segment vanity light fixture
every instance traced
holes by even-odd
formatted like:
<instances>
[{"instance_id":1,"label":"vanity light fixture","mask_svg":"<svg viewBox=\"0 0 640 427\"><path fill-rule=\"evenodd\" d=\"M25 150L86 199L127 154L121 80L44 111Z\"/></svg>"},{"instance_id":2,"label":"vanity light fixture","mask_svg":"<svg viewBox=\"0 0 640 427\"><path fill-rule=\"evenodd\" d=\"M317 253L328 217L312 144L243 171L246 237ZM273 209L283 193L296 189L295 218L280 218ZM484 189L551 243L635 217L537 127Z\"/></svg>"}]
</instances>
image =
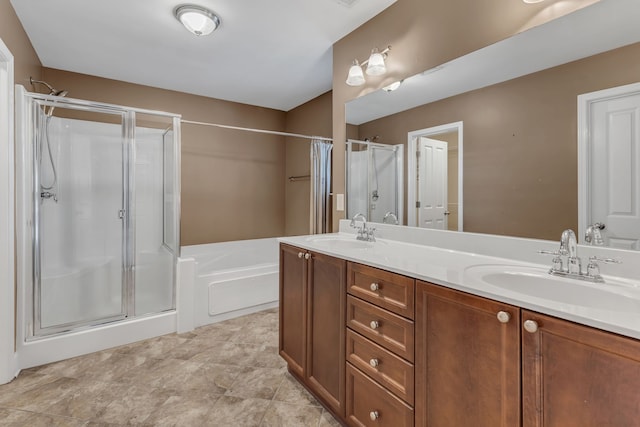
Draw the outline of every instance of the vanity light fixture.
<instances>
[{"instance_id":1,"label":"vanity light fixture","mask_svg":"<svg viewBox=\"0 0 640 427\"><path fill-rule=\"evenodd\" d=\"M366 66L366 74L372 76L378 76L386 73L386 69L385 60L392 46L389 46L380 53L377 48L373 49L369 58L361 63L355 60L349 70L346 83L351 86L362 86L365 82L364 74L362 67Z\"/></svg>"},{"instance_id":2,"label":"vanity light fixture","mask_svg":"<svg viewBox=\"0 0 640 427\"><path fill-rule=\"evenodd\" d=\"M174 16L183 24L186 29L197 36L201 36L210 34L218 28L221 22L219 17L209 10L203 7L191 4L187 4L176 7L174 11Z\"/></svg>"}]
</instances>

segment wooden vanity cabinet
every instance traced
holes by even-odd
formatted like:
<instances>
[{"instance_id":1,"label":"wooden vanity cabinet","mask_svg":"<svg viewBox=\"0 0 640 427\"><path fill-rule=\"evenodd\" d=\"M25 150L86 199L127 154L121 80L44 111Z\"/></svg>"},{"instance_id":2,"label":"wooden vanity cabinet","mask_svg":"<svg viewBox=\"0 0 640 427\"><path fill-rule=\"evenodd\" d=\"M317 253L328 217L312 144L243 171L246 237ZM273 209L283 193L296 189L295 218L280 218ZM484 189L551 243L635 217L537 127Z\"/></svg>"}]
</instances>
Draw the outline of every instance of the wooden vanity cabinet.
<instances>
[{"instance_id":1,"label":"wooden vanity cabinet","mask_svg":"<svg viewBox=\"0 0 640 427\"><path fill-rule=\"evenodd\" d=\"M286 361L291 372L335 414L340 417L344 417L345 394L345 342L346 261L329 256L281 244L280 249L280 329L279 343L280 354Z\"/></svg>"},{"instance_id":2,"label":"wooden vanity cabinet","mask_svg":"<svg viewBox=\"0 0 640 427\"><path fill-rule=\"evenodd\" d=\"M414 309L415 279L379 269L350 262L347 268L347 302L346 316L347 336L346 421L350 426L412 427L414 423Z\"/></svg>"},{"instance_id":3,"label":"wooden vanity cabinet","mask_svg":"<svg viewBox=\"0 0 640 427\"><path fill-rule=\"evenodd\" d=\"M522 310L523 331L522 335L523 427L623 427L640 426L640 341L555 318Z\"/></svg>"},{"instance_id":4,"label":"wooden vanity cabinet","mask_svg":"<svg viewBox=\"0 0 640 427\"><path fill-rule=\"evenodd\" d=\"M415 353L415 425L421 427L445 426L454 427L466 426L483 427L512 427L520 425L520 308L423 282L418 281L416 286Z\"/></svg>"}]
</instances>

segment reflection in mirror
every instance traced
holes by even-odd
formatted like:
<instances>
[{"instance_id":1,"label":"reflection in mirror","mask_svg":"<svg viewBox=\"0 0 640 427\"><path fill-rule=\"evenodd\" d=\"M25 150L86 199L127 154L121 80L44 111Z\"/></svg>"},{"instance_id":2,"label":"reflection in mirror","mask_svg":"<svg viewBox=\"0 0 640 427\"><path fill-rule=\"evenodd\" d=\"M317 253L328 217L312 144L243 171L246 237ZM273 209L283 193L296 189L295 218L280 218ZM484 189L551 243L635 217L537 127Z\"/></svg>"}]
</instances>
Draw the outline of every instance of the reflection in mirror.
<instances>
[{"instance_id":1,"label":"reflection in mirror","mask_svg":"<svg viewBox=\"0 0 640 427\"><path fill-rule=\"evenodd\" d=\"M462 186L463 160L463 122L456 122L408 133L408 192L407 210L408 218L407 224L420 227L456 231L463 231L463 190Z\"/></svg>"},{"instance_id":2,"label":"reflection in mirror","mask_svg":"<svg viewBox=\"0 0 640 427\"><path fill-rule=\"evenodd\" d=\"M464 186L464 213L461 217L465 231L554 240L558 240L562 230L572 227L580 237L584 236L583 224L578 229L578 177L577 100L579 95L637 82L640 78L640 1L618 0L600 2L481 50L405 80L398 90L389 93L380 90L346 103L347 136L362 139L363 135L380 135L381 141L410 141L409 133L458 121L464 121ZM413 193L407 187L413 180L409 166L411 155L406 158L407 172L405 198L409 204ZM639 152L638 140L631 138L628 142ZM407 204L407 220L412 211ZM635 198L640 183L635 183Z\"/></svg>"},{"instance_id":3,"label":"reflection in mirror","mask_svg":"<svg viewBox=\"0 0 640 427\"><path fill-rule=\"evenodd\" d=\"M363 214L368 222L396 224L402 224L403 210L403 156L404 148L402 144L392 145L384 144L368 141L348 140L346 145L347 211L348 218L352 218L357 214ZM376 136L370 139L375 140Z\"/></svg>"}]
</instances>

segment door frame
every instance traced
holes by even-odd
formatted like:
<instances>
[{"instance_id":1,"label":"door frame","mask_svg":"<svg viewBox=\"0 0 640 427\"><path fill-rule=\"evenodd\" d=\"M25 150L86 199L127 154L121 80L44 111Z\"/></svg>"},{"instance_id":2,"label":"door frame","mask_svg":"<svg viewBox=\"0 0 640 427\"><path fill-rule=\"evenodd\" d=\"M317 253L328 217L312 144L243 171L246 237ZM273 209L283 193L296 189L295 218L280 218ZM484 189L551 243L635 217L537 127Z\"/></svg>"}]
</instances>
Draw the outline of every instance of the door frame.
<instances>
[{"instance_id":1,"label":"door frame","mask_svg":"<svg viewBox=\"0 0 640 427\"><path fill-rule=\"evenodd\" d=\"M591 137L590 126L590 118L592 106L594 103L627 96L640 94L640 82L606 89L579 95L577 96L578 118L577 123L578 153L578 231L579 242L584 243L584 234L583 232L592 221L590 209L591 201L591 185L590 181L591 165L589 155L590 149L593 142Z\"/></svg>"},{"instance_id":2,"label":"door frame","mask_svg":"<svg viewBox=\"0 0 640 427\"><path fill-rule=\"evenodd\" d=\"M415 153L417 150L417 139L420 137L433 137L439 134L458 131L458 224L457 231L463 231L463 131L463 121L460 121L408 132L407 171L407 225L412 226L418 226L418 216L415 208L416 202L416 182L415 177L417 173L417 163Z\"/></svg>"},{"instance_id":3,"label":"door frame","mask_svg":"<svg viewBox=\"0 0 640 427\"><path fill-rule=\"evenodd\" d=\"M15 348L15 263L14 237L15 231L14 178L14 58L4 41L0 40L0 205L7 207L0 209L0 375L0 384L6 383L15 377L17 370Z\"/></svg>"}]
</instances>

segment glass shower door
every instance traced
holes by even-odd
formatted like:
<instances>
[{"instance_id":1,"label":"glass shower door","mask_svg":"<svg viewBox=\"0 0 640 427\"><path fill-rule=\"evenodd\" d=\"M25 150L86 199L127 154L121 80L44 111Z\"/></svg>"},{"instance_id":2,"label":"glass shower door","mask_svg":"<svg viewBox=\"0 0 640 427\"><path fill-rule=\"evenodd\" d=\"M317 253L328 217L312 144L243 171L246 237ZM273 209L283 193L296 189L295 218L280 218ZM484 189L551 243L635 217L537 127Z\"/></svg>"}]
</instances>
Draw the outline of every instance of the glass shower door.
<instances>
[{"instance_id":1,"label":"glass shower door","mask_svg":"<svg viewBox=\"0 0 640 427\"><path fill-rule=\"evenodd\" d=\"M57 107L54 115L48 115L37 105L34 112L38 122L35 138L34 191L35 220L34 283L34 335L45 335L83 326L108 322L126 317L127 247L125 237L127 226L126 201L128 162L125 121L122 113L75 111ZM83 120L60 117L81 116Z\"/></svg>"}]
</instances>

